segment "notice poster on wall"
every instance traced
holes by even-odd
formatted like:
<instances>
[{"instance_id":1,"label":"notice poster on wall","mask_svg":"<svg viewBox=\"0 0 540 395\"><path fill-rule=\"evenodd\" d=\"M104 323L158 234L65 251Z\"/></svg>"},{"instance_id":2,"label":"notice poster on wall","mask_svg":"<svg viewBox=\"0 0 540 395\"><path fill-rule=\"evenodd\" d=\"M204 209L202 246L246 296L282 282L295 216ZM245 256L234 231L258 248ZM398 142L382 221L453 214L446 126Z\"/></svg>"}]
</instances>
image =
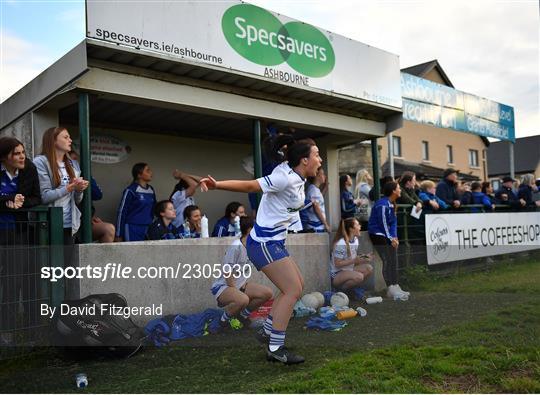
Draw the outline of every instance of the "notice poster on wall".
<instances>
[{"instance_id":1,"label":"notice poster on wall","mask_svg":"<svg viewBox=\"0 0 540 395\"><path fill-rule=\"evenodd\" d=\"M426 215L425 232L428 264L432 265L441 263L524 251L529 250L540 249L540 212L513 212L511 213L479 213L457 214L432 214Z\"/></svg>"},{"instance_id":2,"label":"notice poster on wall","mask_svg":"<svg viewBox=\"0 0 540 395\"><path fill-rule=\"evenodd\" d=\"M101 136L91 136L90 140L91 148L91 161L95 163L108 164L112 164L121 162L127 159L131 149L125 142L120 139L110 136Z\"/></svg>"},{"instance_id":3,"label":"notice poster on wall","mask_svg":"<svg viewBox=\"0 0 540 395\"><path fill-rule=\"evenodd\" d=\"M90 140L91 162L102 164L114 164L119 163L127 159L132 148L122 140L116 137L103 135L91 135ZM80 143L78 139L73 145L76 151L80 151Z\"/></svg>"}]
</instances>

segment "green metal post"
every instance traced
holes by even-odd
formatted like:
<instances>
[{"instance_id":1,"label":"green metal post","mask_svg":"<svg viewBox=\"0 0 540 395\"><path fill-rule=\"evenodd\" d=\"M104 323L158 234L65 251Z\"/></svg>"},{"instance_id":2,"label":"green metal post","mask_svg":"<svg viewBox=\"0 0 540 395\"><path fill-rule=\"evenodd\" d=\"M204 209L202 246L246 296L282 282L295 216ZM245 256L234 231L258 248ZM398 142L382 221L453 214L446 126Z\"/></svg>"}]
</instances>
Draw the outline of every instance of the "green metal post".
<instances>
[{"instance_id":1,"label":"green metal post","mask_svg":"<svg viewBox=\"0 0 540 395\"><path fill-rule=\"evenodd\" d=\"M51 267L64 267L64 251L63 228L63 211L61 207L51 207L49 213L49 227L50 257L49 261ZM61 302L65 297L65 285L64 283L65 279L61 279L56 282L51 282L51 304L54 306L59 306Z\"/></svg>"},{"instance_id":2,"label":"green metal post","mask_svg":"<svg viewBox=\"0 0 540 395\"><path fill-rule=\"evenodd\" d=\"M261 136L261 121L257 119L253 121L253 147L254 169L254 173L256 179L262 177L262 159ZM257 201L260 202L261 195L259 193L257 196Z\"/></svg>"},{"instance_id":3,"label":"green metal post","mask_svg":"<svg viewBox=\"0 0 540 395\"><path fill-rule=\"evenodd\" d=\"M379 170L379 166L378 147L377 138L371 138L371 142L372 163L374 190L374 196L375 200L378 200L380 196L380 183L379 181L380 177Z\"/></svg>"},{"instance_id":4,"label":"green metal post","mask_svg":"<svg viewBox=\"0 0 540 395\"><path fill-rule=\"evenodd\" d=\"M79 119L80 149L80 155L82 175L84 179L90 181L91 177L90 151L89 124L89 98L88 93L79 93ZM82 233L82 243L92 243L91 214L91 185L84 191L84 196L82 204L82 219L81 223Z\"/></svg>"},{"instance_id":5,"label":"green metal post","mask_svg":"<svg viewBox=\"0 0 540 395\"><path fill-rule=\"evenodd\" d=\"M403 222L404 230L403 234L404 234L405 243L409 244L408 225L408 221L407 208L402 208ZM412 207L411 210L412 210L416 209L414 207L416 206L410 206Z\"/></svg>"},{"instance_id":6,"label":"green metal post","mask_svg":"<svg viewBox=\"0 0 540 395\"><path fill-rule=\"evenodd\" d=\"M38 261L38 272L41 273L41 268L45 266L51 266L49 263L49 255L50 251L49 246L49 237L48 210L46 207L41 211L39 207L34 209L37 211L38 230L38 245L37 249ZM50 282L46 279L42 279L39 287L37 288L40 290L39 297L44 300L47 300L49 295L49 288Z\"/></svg>"}]
</instances>

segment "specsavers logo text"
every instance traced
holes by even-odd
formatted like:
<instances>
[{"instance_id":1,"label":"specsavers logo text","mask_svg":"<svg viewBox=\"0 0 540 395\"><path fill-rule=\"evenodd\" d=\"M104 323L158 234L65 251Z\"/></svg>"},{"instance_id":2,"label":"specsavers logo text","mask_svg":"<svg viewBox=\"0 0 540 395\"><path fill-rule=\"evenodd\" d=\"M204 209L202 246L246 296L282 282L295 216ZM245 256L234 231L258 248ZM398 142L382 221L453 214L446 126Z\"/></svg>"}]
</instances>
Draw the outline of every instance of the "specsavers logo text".
<instances>
[{"instance_id":1,"label":"specsavers logo text","mask_svg":"<svg viewBox=\"0 0 540 395\"><path fill-rule=\"evenodd\" d=\"M259 65L272 66L287 62L291 68L304 75L311 77L324 77L333 70L335 63L335 55L331 44L327 37L318 29L310 25L299 22L290 22L283 24L270 12L259 7L248 4L239 4L231 7L225 12L222 18L222 30L227 41L236 52L246 59Z\"/></svg>"}]
</instances>

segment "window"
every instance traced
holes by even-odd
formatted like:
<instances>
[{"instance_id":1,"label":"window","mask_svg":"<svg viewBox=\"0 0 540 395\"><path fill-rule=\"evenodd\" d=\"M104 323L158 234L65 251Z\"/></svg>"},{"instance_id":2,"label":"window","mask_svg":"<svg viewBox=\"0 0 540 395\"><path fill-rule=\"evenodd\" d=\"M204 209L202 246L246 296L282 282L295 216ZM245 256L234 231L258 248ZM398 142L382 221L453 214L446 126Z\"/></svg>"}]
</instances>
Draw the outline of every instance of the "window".
<instances>
[{"instance_id":1,"label":"window","mask_svg":"<svg viewBox=\"0 0 540 395\"><path fill-rule=\"evenodd\" d=\"M453 164L454 163L453 158L453 149L451 145L447 145L447 160L449 164Z\"/></svg>"},{"instance_id":2,"label":"window","mask_svg":"<svg viewBox=\"0 0 540 395\"><path fill-rule=\"evenodd\" d=\"M393 155L399 157L403 156L402 155L401 146L401 137L395 136L394 135L392 140L393 150Z\"/></svg>"},{"instance_id":3,"label":"window","mask_svg":"<svg viewBox=\"0 0 540 395\"><path fill-rule=\"evenodd\" d=\"M426 141L422 141L422 160L427 161L429 160L429 143Z\"/></svg>"},{"instance_id":4,"label":"window","mask_svg":"<svg viewBox=\"0 0 540 395\"><path fill-rule=\"evenodd\" d=\"M469 150L469 165L472 167L477 167L479 166L478 157L478 151L476 150Z\"/></svg>"}]
</instances>

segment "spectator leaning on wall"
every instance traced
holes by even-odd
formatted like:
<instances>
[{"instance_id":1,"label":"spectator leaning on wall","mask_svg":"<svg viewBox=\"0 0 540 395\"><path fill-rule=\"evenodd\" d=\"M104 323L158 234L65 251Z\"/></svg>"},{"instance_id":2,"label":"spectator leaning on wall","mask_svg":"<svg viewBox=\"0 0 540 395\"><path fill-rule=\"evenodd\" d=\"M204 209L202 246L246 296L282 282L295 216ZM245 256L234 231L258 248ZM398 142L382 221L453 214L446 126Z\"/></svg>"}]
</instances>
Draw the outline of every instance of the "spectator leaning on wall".
<instances>
[{"instance_id":1,"label":"spectator leaning on wall","mask_svg":"<svg viewBox=\"0 0 540 395\"><path fill-rule=\"evenodd\" d=\"M533 193L533 201L534 201L536 206L539 207L540 207L540 178L537 178L535 182L536 189L535 190Z\"/></svg>"},{"instance_id":2,"label":"spectator leaning on wall","mask_svg":"<svg viewBox=\"0 0 540 395\"><path fill-rule=\"evenodd\" d=\"M522 176L521 183L518 190L518 198L525 201L527 207L535 207L537 206L533 198L534 193L537 188L535 184L534 177L532 174L526 174Z\"/></svg>"},{"instance_id":3,"label":"spectator leaning on wall","mask_svg":"<svg viewBox=\"0 0 540 395\"><path fill-rule=\"evenodd\" d=\"M472 204L479 205L481 203L486 211L491 211L495 209L495 205L486 194L482 192L482 183L476 181L471 184L472 196ZM471 212L478 212L479 210L475 207Z\"/></svg>"},{"instance_id":4,"label":"spectator leaning on wall","mask_svg":"<svg viewBox=\"0 0 540 395\"><path fill-rule=\"evenodd\" d=\"M430 210L435 211L448 209L449 205L443 200L438 197L435 193L435 183L429 180L425 180L420 184L421 190L419 196L428 211Z\"/></svg>"},{"instance_id":5,"label":"spectator leaning on wall","mask_svg":"<svg viewBox=\"0 0 540 395\"><path fill-rule=\"evenodd\" d=\"M417 212L422 209L422 202L416 192L416 174L410 171L406 171L400 176L399 182L401 189L401 196L397 199L398 204L409 204L414 206Z\"/></svg>"},{"instance_id":6,"label":"spectator leaning on wall","mask_svg":"<svg viewBox=\"0 0 540 395\"><path fill-rule=\"evenodd\" d=\"M457 180L457 172L455 169L449 168L444 171L443 175L443 179L438 183L436 190L436 195L450 207L453 208L459 208L461 204L456 188Z\"/></svg>"},{"instance_id":7,"label":"spectator leaning on wall","mask_svg":"<svg viewBox=\"0 0 540 395\"><path fill-rule=\"evenodd\" d=\"M502 179L502 186L495 194L496 199L498 204L508 205L515 209L518 209L526 205L526 201L523 199L519 199L512 189L513 183L516 181L511 177L507 176Z\"/></svg>"}]
</instances>

